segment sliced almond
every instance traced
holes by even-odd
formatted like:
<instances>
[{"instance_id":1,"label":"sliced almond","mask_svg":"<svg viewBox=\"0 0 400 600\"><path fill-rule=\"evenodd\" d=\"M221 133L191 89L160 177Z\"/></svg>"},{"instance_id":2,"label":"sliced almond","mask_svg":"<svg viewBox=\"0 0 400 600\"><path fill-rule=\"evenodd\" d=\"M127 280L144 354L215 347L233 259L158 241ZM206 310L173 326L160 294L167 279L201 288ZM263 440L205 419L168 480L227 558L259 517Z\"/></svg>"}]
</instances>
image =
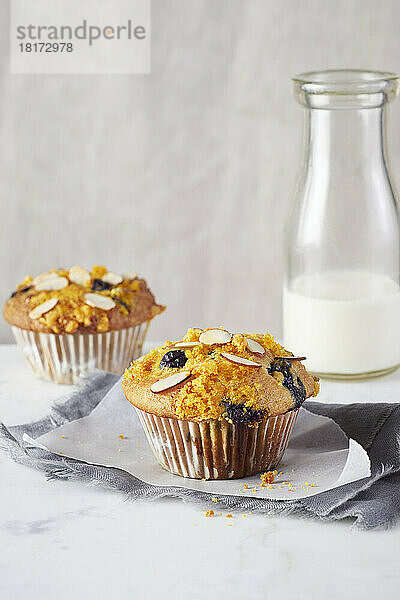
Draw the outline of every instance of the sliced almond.
<instances>
[{"instance_id":1,"label":"sliced almond","mask_svg":"<svg viewBox=\"0 0 400 600\"><path fill-rule=\"evenodd\" d=\"M159 393L164 391L169 390L180 384L186 380L191 376L191 371L183 371L178 373L162 379L157 381L151 385L150 389L154 393Z\"/></svg>"},{"instance_id":2,"label":"sliced almond","mask_svg":"<svg viewBox=\"0 0 400 600\"><path fill-rule=\"evenodd\" d=\"M85 303L92 307L99 308L105 310L110 310L116 306L115 302L109 297L94 293L86 293L84 298Z\"/></svg>"},{"instance_id":3,"label":"sliced almond","mask_svg":"<svg viewBox=\"0 0 400 600\"><path fill-rule=\"evenodd\" d=\"M229 343L232 338L232 334L225 330L221 329L212 329L205 331L199 335L199 342L206 345L221 344Z\"/></svg>"},{"instance_id":4,"label":"sliced almond","mask_svg":"<svg viewBox=\"0 0 400 600\"><path fill-rule=\"evenodd\" d=\"M116 285L120 284L123 280L122 276L118 274L111 272L107 272L101 279L107 283L111 285Z\"/></svg>"},{"instance_id":5,"label":"sliced almond","mask_svg":"<svg viewBox=\"0 0 400 600\"><path fill-rule=\"evenodd\" d=\"M266 350L261 344L254 340L250 338L246 337L247 344L249 351L255 354L260 356L264 356L266 352Z\"/></svg>"},{"instance_id":6,"label":"sliced almond","mask_svg":"<svg viewBox=\"0 0 400 600\"><path fill-rule=\"evenodd\" d=\"M306 357L302 356L303 357L287 356L282 357L276 356L273 358L278 359L284 359L294 361L302 361L306 360Z\"/></svg>"},{"instance_id":7,"label":"sliced almond","mask_svg":"<svg viewBox=\"0 0 400 600\"><path fill-rule=\"evenodd\" d=\"M69 278L70 282L74 283L81 286L85 287L90 285L91 277L87 270L79 266L72 266L69 271Z\"/></svg>"},{"instance_id":8,"label":"sliced almond","mask_svg":"<svg viewBox=\"0 0 400 600\"><path fill-rule=\"evenodd\" d=\"M132 279L136 279L138 276L137 272L133 271L129 271L122 274L123 279L128 280Z\"/></svg>"},{"instance_id":9,"label":"sliced almond","mask_svg":"<svg viewBox=\"0 0 400 600\"><path fill-rule=\"evenodd\" d=\"M58 302L58 298L52 298L37 306L32 310L30 311L29 316L32 319L37 319L54 308Z\"/></svg>"},{"instance_id":10,"label":"sliced almond","mask_svg":"<svg viewBox=\"0 0 400 600\"><path fill-rule=\"evenodd\" d=\"M243 366L254 367L258 367L258 368L262 366L261 364L242 357L240 356L228 353L221 353L220 356L232 363L237 364Z\"/></svg>"},{"instance_id":11,"label":"sliced almond","mask_svg":"<svg viewBox=\"0 0 400 600\"><path fill-rule=\"evenodd\" d=\"M57 272L53 271L47 271L49 272L45 272L38 275L33 278L32 283L35 286L41 282L42 281L46 279L52 278L58 276Z\"/></svg>"},{"instance_id":12,"label":"sliced almond","mask_svg":"<svg viewBox=\"0 0 400 600\"><path fill-rule=\"evenodd\" d=\"M180 342L173 345L168 348L192 348L197 346L201 346L201 343L199 342L193 341L195 342Z\"/></svg>"},{"instance_id":13,"label":"sliced almond","mask_svg":"<svg viewBox=\"0 0 400 600\"><path fill-rule=\"evenodd\" d=\"M59 290L69 285L69 280L65 277L61 277L55 274L51 274L53 275L43 279L35 285L35 289L39 291L44 291Z\"/></svg>"}]
</instances>

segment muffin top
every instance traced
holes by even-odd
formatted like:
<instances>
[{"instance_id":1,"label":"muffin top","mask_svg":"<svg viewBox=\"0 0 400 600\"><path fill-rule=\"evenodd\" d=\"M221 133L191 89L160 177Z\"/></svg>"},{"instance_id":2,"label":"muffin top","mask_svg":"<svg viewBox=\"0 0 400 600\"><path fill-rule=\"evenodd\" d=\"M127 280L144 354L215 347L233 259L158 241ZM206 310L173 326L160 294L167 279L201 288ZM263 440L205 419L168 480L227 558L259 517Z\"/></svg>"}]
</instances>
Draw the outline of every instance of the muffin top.
<instances>
[{"instance_id":1,"label":"muffin top","mask_svg":"<svg viewBox=\"0 0 400 600\"><path fill-rule=\"evenodd\" d=\"M28 276L17 287L6 302L3 313L5 319L10 324L23 329L47 333L67 334L82 333L99 333L131 327L149 320L163 311L165 307L157 304L144 279L140 279L135 272L120 275L110 271L104 266L94 266L90 272L78 265L68 269L52 269L33 278Z\"/></svg>"},{"instance_id":2,"label":"muffin top","mask_svg":"<svg viewBox=\"0 0 400 600\"><path fill-rule=\"evenodd\" d=\"M194 328L188 330L183 339L177 342L168 341L134 362L124 373L122 385L127 399L138 408L161 417L169 417L193 421L213 419L225 419L231 422L253 425L265 417L281 414L299 407L307 397L317 395L319 389L318 380L307 372L301 361L305 357L295 357L279 345L270 334L232 334L222 328L205 330Z\"/></svg>"}]
</instances>

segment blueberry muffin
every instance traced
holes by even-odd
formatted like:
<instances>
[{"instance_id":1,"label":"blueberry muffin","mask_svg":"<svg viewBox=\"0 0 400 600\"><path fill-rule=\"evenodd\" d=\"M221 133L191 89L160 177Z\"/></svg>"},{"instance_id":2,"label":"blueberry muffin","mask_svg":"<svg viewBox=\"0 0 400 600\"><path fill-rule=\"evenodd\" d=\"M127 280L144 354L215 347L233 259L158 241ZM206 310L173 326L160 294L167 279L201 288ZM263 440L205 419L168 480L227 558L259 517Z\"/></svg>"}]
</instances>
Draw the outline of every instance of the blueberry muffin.
<instances>
[{"instance_id":1,"label":"blueberry muffin","mask_svg":"<svg viewBox=\"0 0 400 600\"><path fill-rule=\"evenodd\" d=\"M300 408L305 399L318 393L318 380L308 373L302 363L303 357L295 357L288 352L268 334L233 334L221 329L190 329L180 342L167 342L136 361L125 371L122 384L125 396L135 407L156 457L164 468L176 474L195 478L216 479L239 478L274 468L281 459Z\"/></svg>"},{"instance_id":2,"label":"blueberry muffin","mask_svg":"<svg viewBox=\"0 0 400 600\"><path fill-rule=\"evenodd\" d=\"M94 266L90 272L82 267L76 266L69 269L54 269L33 277L27 276L6 301L3 313L6 321L11 325L15 338L22 349L29 364L39 376L61 383L74 383L80 375L95 367L121 375L126 362L140 355L146 332L151 319L162 312L165 307L157 304L145 281L132 272L122 275L109 271L105 266Z\"/></svg>"}]
</instances>

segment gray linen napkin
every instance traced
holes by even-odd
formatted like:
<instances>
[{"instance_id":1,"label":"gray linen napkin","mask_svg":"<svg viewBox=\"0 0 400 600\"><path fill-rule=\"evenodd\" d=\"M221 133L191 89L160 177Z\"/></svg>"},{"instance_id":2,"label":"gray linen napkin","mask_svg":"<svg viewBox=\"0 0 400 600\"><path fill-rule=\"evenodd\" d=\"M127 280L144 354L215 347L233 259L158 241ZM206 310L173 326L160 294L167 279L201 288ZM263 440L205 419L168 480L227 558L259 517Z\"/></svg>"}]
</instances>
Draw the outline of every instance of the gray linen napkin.
<instances>
[{"instance_id":1,"label":"gray linen napkin","mask_svg":"<svg viewBox=\"0 0 400 600\"><path fill-rule=\"evenodd\" d=\"M371 476L304 499L288 501L218 495L219 504L233 510L249 510L266 514L293 513L304 516L333 520L351 517L357 526L364 529L392 526L400 516L400 404L388 404L384 403L340 405L308 401L305 405L309 411L332 418L348 436L360 443L368 453L371 463ZM163 487L150 485L120 469L94 465L57 455L46 450L31 446L22 440L23 433L36 438L62 425L88 415L101 401L118 379L115 375L97 371L85 380L69 398L55 405L48 416L38 421L8 428L0 422L0 447L6 451L13 460L45 472L49 479L78 479L88 483L95 483L124 492L129 499L152 499L168 496L177 497L204 505L211 500L211 494L178 487Z\"/></svg>"}]
</instances>

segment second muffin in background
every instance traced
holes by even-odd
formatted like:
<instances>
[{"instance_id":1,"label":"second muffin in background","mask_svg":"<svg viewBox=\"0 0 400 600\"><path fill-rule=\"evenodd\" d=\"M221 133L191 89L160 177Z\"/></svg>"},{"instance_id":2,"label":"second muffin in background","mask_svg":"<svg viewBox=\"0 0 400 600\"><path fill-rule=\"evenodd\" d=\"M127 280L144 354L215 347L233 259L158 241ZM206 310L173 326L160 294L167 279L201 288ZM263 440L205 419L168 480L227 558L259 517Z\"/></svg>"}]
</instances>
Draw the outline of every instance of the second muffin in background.
<instances>
[{"instance_id":1,"label":"second muffin in background","mask_svg":"<svg viewBox=\"0 0 400 600\"><path fill-rule=\"evenodd\" d=\"M300 407L306 398L318 394L318 382L306 370L298 358L292 356L268 334L233 334L221 329L189 329L183 340L174 343L169 341L133 363L125 372L122 385L127 398L135 407L157 460L166 469L181 476L204 479L220 479L239 478L274 468L279 462L285 450Z\"/></svg>"},{"instance_id":2,"label":"second muffin in background","mask_svg":"<svg viewBox=\"0 0 400 600\"><path fill-rule=\"evenodd\" d=\"M40 377L60 383L75 383L81 375L94 368L121 374L127 363L141 354L143 342L151 319L162 312L166 307L157 304L145 280L138 277L136 273L119 274L109 271L105 266L94 266L90 272L78 265L67 269L54 269L33 277L28 276L17 287L5 304L3 316L11 324L14 335L30 366Z\"/></svg>"}]
</instances>

